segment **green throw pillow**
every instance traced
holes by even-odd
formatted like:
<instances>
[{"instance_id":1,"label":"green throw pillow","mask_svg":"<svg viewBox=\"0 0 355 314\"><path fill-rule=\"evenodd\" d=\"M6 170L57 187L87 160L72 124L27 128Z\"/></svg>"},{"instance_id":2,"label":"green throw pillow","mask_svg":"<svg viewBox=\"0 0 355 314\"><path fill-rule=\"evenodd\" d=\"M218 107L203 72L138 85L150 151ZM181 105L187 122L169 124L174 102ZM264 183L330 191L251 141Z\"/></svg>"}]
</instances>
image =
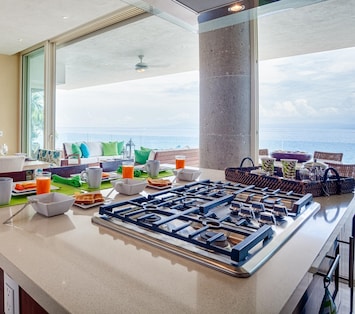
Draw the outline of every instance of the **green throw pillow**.
<instances>
[{"instance_id":1,"label":"green throw pillow","mask_svg":"<svg viewBox=\"0 0 355 314\"><path fill-rule=\"evenodd\" d=\"M153 149L149 148L148 148L141 146L141 150L144 151L149 151L149 152Z\"/></svg>"},{"instance_id":2,"label":"green throw pillow","mask_svg":"<svg viewBox=\"0 0 355 314\"><path fill-rule=\"evenodd\" d=\"M145 164L148 159L150 152L150 150L135 150L135 162L141 164Z\"/></svg>"},{"instance_id":3,"label":"green throw pillow","mask_svg":"<svg viewBox=\"0 0 355 314\"><path fill-rule=\"evenodd\" d=\"M102 143L103 151L103 155L106 156L114 156L118 155L117 146L117 142L110 142L106 143L104 142Z\"/></svg>"},{"instance_id":4,"label":"green throw pillow","mask_svg":"<svg viewBox=\"0 0 355 314\"><path fill-rule=\"evenodd\" d=\"M120 141L122 142L117 142L117 153L118 151L117 155L118 155L122 154L124 147L124 141Z\"/></svg>"},{"instance_id":5,"label":"green throw pillow","mask_svg":"<svg viewBox=\"0 0 355 314\"><path fill-rule=\"evenodd\" d=\"M80 145L73 143L72 146L72 153L74 154L78 154L81 158L82 156L82 152L80 148Z\"/></svg>"}]
</instances>

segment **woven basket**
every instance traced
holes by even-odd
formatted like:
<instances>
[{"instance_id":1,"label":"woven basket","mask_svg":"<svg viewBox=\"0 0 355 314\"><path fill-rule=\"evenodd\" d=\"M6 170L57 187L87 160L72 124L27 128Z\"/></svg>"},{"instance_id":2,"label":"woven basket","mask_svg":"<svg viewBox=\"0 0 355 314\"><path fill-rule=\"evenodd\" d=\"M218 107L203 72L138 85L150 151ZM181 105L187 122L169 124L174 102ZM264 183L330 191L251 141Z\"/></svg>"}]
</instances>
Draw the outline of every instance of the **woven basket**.
<instances>
[{"instance_id":1,"label":"woven basket","mask_svg":"<svg viewBox=\"0 0 355 314\"><path fill-rule=\"evenodd\" d=\"M243 167L244 160L251 159L247 157L241 161L241 167L232 167L225 169L225 178L230 181L237 182L248 185L254 185L262 188L267 187L274 190L279 189L282 191L292 192L302 194L311 193L314 197L321 196L350 193L354 192L355 182L354 178L340 177L336 170L332 168L328 168L324 176L323 181L305 182L298 180L291 180L276 176L270 176L251 173L252 170L260 169L257 167ZM335 175L328 176L328 171L332 171Z\"/></svg>"}]
</instances>

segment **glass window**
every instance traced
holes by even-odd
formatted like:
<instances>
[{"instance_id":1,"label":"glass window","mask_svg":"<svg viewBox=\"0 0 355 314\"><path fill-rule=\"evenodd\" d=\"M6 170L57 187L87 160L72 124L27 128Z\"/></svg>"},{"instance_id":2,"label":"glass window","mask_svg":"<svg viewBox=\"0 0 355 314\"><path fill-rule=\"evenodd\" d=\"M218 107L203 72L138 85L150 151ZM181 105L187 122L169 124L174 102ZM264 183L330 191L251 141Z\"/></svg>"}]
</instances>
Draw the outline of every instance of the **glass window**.
<instances>
[{"instance_id":1,"label":"glass window","mask_svg":"<svg viewBox=\"0 0 355 314\"><path fill-rule=\"evenodd\" d=\"M152 148L199 147L199 102L198 35L155 16L146 17L121 24L62 45L58 45L56 52L56 148L61 149L63 142L86 141L123 141L128 142L131 137L137 149L141 146Z\"/></svg>"},{"instance_id":2,"label":"glass window","mask_svg":"<svg viewBox=\"0 0 355 314\"><path fill-rule=\"evenodd\" d=\"M355 143L355 131L354 127L355 107L354 86L353 79L355 75L355 61L353 57L355 52L353 37L354 26L352 11L349 7L338 6L335 8L327 1L294 9L274 11L274 14L259 16L258 22L259 28L259 82L260 148L269 148L269 153L275 150L298 151L304 151L312 154L316 151L339 152L344 154L343 163L355 163L354 147ZM329 27L328 20L339 27ZM328 18L319 19L323 15Z\"/></svg>"},{"instance_id":3,"label":"glass window","mask_svg":"<svg viewBox=\"0 0 355 314\"><path fill-rule=\"evenodd\" d=\"M28 156L35 158L38 148L44 147L44 49L41 48L23 56L23 70L23 99L22 104L23 108L22 125L22 151L27 152Z\"/></svg>"}]
</instances>

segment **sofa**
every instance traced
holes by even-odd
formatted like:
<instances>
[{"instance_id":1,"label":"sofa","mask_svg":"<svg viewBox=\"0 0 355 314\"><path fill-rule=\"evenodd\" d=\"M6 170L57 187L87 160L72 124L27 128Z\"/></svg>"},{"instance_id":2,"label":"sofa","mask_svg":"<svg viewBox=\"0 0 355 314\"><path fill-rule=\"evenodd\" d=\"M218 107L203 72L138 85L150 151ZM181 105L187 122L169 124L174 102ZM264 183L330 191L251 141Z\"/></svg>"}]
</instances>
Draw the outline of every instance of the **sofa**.
<instances>
[{"instance_id":1,"label":"sofa","mask_svg":"<svg viewBox=\"0 0 355 314\"><path fill-rule=\"evenodd\" d=\"M77 142L75 143L71 142L63 143L63 156L64 158L60 164L63 166L78 164L93 164L98 162L102 164L115 159L123 159L124 141L118 142ZM153 149L144 147L140 147L140 149L134 149L134 158L136 165L145 164L147 160L158 160L163 164L175 164L175 155L184 155L186 158L186 166L192 166L199 167L199 148L165 149Z\"/></svg>"},{"instance_id":2,"label":"sofa","mask_svg":"<svg viewBox=\"0 0 355 314\"><path fill-rule=\"evenodd\" d=\"M69 142L63 143L63 156L64 158L61 163L62 166L66 165L81 164L89 164L115 159L123 159L124 141L100 142L101 141L93 142L87 142Z\"/></svg>"},{"instance_id":3,"label":"sofa","mask_svg":"<svg viewBox=\"0 0 355 314\"><path fill-rule=\"evenodd\" d=\"M161 164L175 164L175 156L180 155L185 156L186 160L186 166L199 167L199 148L192 148L170 149L152 149L141 147L141 150L135 150L135 164L145 164L147 160L159 160Z\"/></svg>"}]
</instances>

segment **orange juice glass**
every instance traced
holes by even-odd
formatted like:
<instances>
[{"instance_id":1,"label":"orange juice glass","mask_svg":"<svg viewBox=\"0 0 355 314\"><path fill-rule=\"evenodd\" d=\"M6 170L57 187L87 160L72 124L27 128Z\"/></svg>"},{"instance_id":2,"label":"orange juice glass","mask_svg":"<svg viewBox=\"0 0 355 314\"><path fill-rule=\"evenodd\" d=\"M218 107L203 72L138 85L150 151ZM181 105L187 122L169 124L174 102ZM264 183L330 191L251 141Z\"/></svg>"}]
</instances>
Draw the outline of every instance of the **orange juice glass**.
<instances>
[{"instance_id":1,"label":"orange juice glass","mask_svg":"<svg viewBox=\"0 0 355 314\"><path fill-rule=\"evenodd\" d=\"M51 173L49 172L42 172L36 176L36 194L39 194L50 193L51 183Z\"/></svg>"},{"instance_id":2,"label":"orange juice glass","mask_svg":"<svg viewBox=\"0 0 355 314\"><path fill-rule=\"evenodd\" d=\"M127 162L122 162L122 178L126 178L133 179L134 177L134 166L133 162L129 161L125 161Z\"/></svg>"},{"instance_id":3,"label":"orange juice glass","mask_svg":"<svg viewBox=\"0 0 355 314\"><path fill-rule=\"evenodd\" d=\"M179 155L175 157L176 166L176 170L177 169L185 168L185 156Z\"/></svg>"}]
</instances>

